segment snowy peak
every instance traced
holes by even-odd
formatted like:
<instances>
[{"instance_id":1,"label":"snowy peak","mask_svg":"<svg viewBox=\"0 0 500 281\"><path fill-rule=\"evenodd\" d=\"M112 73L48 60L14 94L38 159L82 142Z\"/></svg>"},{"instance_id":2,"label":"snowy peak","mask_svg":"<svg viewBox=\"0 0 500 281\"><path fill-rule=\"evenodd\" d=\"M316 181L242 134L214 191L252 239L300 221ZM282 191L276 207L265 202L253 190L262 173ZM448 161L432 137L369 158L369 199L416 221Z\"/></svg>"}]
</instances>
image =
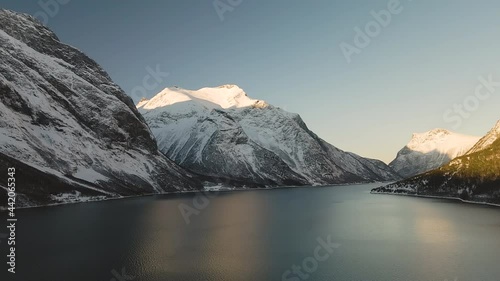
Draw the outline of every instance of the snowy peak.
<instances>
[{"instance_id":1,"label":"snowy peak","mask_svg":"<svg viewBox=\"0 0 500 281\"><path fill-rule=\"evenodd\" d=\"M239 88L240 87L234 84L226 84L224 85L219 86L216 88L225 89Z\"/></svg>"},{"instance_id":2,"label":"snowy peak","mask_svg":"<svg viewBox=\"0 0 500 281\"><path fill-rule=\"evenodd\" d=\"M432 170L448 163L455 158L463 155L469 151L471 147L479 141L479 137L470 136L459 134L443 129L436 129L423 133L419 133L413 134L412 138L408 144L399 152L395 160L390 163L390 166L403 177L410 177Z\"/></svg>"},{"instance_id":3,"label":"snowy peak","mask_svg":"<svg viewBox=\"0 0 500 281\"><path fill-rule=\"evenodd\" d=\"M258 107L260 108L268 106L266 102L259 100L250 98L239 86L229 84L216 87L208 87L197 90L188 90L176 87L170 87L165 89L150 100L141 100L137 105L138 108L143 110L151 110L168 106L184 102L193 102L210 109L216 108L227 109L249 107Z\"/></svg>"},{"instance_id":4,"label":"snowy peak","mask_svg":"<svg viewBox=\"0 0 500 281\"><path fill-rule=\"evenodd\" d=\"M485 149L487 148L500 138L500 121L498 121L493 129L485 136L478 141L474 146L467 154L471 154Z\"/></svg>"},{"instance_id":5,"label":"snowy peak","mask_svg":"<svg viewBox=\"0 0 500 281\"><path fill-rule=\"evenodd\" d=\"M483 202L500 204L500 194L499 190L500 182L500 122L498 122L494 128L484 137L465 155L456 158L447 164L433 170L402 181L372 190L373 193L417 194L422 195L444 197L453 197L471 201Z\"/></svg>"},{"instance_id":6,"label":"snowy peak","mask_svg":"<svg viewBox=\"0 0 500 281\"><path fill-rule=\"evenodd\" d=\"M142 98L136 106L138 108L139 108L146 104L149 100L150 99Z\"/></svg>"},{"instance_id":7,"label":"snowy peak","mask_svg":"<svg viewBox=\"0 0 500 281\"><path fill-rule=\"evenodd\" d=\"M432 142L438 142L443 140L449 136L453 134L453 133L447 130L443 129L434 129L432 130L427 132L421 133L413 133L412 138L408 144L407 147L412 148L417 148L421 146L422 144Z\"/></svg>"},{"instance_id":8,"label":"snowy peak","mask_svg":"<svg viewBox=\"0 0 500 281\"><path fill-rule=\"evenodd\" d=\"M182 167L213 180L227 179L250 186L311 185L394 180L400 178L392 169L382 162L363 158L357 155L345 152L327 143L310 131L298 114L290 113L259 100L250 98L242 89L234 85L225 85L215 88L205 88L195 91L176 88L167 88L150 100L141 101L138 106L156 138L161 151Z\"/></svg>"},{"instance_id":9,"label":"snowy peak","mask_svg":"<svg viewBox=\"0 0 500 281\"><path fill-rule=\"evenodd\" d=\"M453 134L453 133L445 129L436 128L427 132L421 133L414 133L412 136L412 141L419 141L421 142L426 140L440 138Z\"/></svg>"},{"instance_id":10,"label":"snowy peak","mask_svg":"<svg viewBox=\"0 0 500 281\"><path fill-rule=\"evenodd\" d=\"M456 133L443 129L436 129L423 133L414 133L411 140L406 147L413 151L424 153L428 153L432 151L435 151L446 154L453 158L457 157L457 154L463 154L479 140L479 137L464 135Z\"/></svg>"}]
</instances>

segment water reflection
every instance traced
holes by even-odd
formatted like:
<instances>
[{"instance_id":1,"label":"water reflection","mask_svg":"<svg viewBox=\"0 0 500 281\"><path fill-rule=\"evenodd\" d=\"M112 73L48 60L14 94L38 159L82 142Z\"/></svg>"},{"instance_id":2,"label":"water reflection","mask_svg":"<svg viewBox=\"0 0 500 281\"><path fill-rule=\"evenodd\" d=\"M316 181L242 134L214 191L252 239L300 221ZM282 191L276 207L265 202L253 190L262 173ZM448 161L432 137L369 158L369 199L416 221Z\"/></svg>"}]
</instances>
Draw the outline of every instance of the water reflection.
<instances>
[{"instance_id":1,"label":"water reflection","mask_svg":"<svg viewBox=\"0 0 500 281\"><path fill-rule=\"evenodd\" d=\"M456 221L449 219L449 215L443 212L443 207L439 204L435 204L431 201L426 204L413 204L411 206L415 213L414 215L415 219L415 233L418 240L424 243L451 243L456 244L459 239L459 233L458 233L455 225Z\"/></svg>"},{"instance_id":2,"label":"water reflection","mask_svg":"<svg viewBox=\"0 0 500 281\"><path fill-rule=\"evenodd\" d=\"M215 276L224 276L229 280L255 280L255 268L264 267L268 264L264 250L268 249L264 243L268 240L263 240L261 236L267 233L266 225L267 223L266 215L268 207L266 201L261 198L257 193L249 193L236 196L224 196L209 208L211 209L206 218L207 226L217 226L218 230L208 232L206 238L204 246L210 249L201 257L205 261L201 267Z\"/></svg>"},{"instance_id":3,"label":"water reflection","mask_svg":"<svg viewBox=\"0 0 500 281\"><path fill-rule=\"evenodd\" d=\"M322 280L452 280L456 277L460 280L499 281L500 277L497 255L500 250L500 209L415 198L369 194L370 185L320 188L309 188L223 193L210 200L210 204L197 215L191 216L191 223L187 225L179 210L179 204L193 205L193 195L149 197L42 209L19 210L20 224L17 232L19 244L19 265L30 265L29 269L19 268L18 280L36 281L71 280L75 281L110 280L113 268L120 273L123 268L138 281L201 281L280 280L283 272L312 254L317 244L317 238L331 236L333 241L342 245L312 273L308 281ZM6 279L0 272L0 280Z\"/></svg>"},{"instance_id":4,"label":"water reflection","mask_svg":"<svg viewBox=\"0 0 500 281\"><path fill-rule=\"evenodd\" d=\"M443 264L447 264L447 270L449 279L453 279L459 268L465 264L459 262L461 254L464 254L460 244L460 234L455 224L457 220L451 220L447 214L443 212L443 206L439 204L435 204L430 201L426 204L415 204L411 207L415 210L414 233L421 248L418 258L419 262L417 268L424 271L430 281L437 276L443 275Z\"/></svg>"},{"instance_id":5,"label":"water reflection","mask_svg":"<svg viewBox=\"0 0 500 281\"><path fill-rule=\"evenodd\" d=\"M265 227L267 221L266 216L267 205L265 200L259 200L259 196L253 193L232 195L221 193L215 198L211 199L209 205L198 214L190 217L191 223L187 224L184 220L178 208L179 204L186 204L192 207L194 195L175 200L159 200L150 206L144 217L144 223L141 227L144 234L137 248L139 270L144 277L149 278L153 276L177 276L181 278L191 278L190 273L194 267L205 276L225 276L230 280L244 280L245 276L252 276L253 269L260 266L266 266L267 262L264 257L260 236L267 233Z\"/></svg>"}]
</instances>

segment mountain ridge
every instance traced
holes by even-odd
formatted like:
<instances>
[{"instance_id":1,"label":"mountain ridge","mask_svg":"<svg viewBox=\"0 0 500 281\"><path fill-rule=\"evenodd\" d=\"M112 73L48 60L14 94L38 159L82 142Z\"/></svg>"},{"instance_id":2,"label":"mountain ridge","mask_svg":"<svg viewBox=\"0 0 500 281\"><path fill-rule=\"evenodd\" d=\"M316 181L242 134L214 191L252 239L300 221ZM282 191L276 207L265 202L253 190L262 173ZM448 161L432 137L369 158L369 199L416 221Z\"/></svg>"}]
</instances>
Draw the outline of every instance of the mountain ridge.
<instances>
[{"instance_id":1,"label":"mountain ridge","mask_svg":"<svg viewBox=\"0 0 500 281\"><path fill-rule=\"evenodd\" d=\"M468 151L469 152L454 159L449 163L432 171L392 184L373 189L371 193L401 194L420 195L446 197L453 197L471 201L498 204L500 204L500 134L498 134L500 127L500 120L492 130L481 139L475 147L476 149Z\"/></svg>"},{"instance_id":2,"label":"mountain ridge","mask_svg":"<svg viewBox=\"0 0 500 281\"><path fill-rule=\"evenodd\" d=\"M17 180L18 207L24 207L84 201L123 196L160 193L181 190L195 190L203 188L194 175L184 170L160 153L153 135L132 101L97 63L77 49L60 42L55 34L31 16L2 9L0 15L0 165L5 170L10 165L20 167ZM0 197L5 197L7 189L3 185ZM3 172L0 176L0 182L8 182Z\"/></svg>"},{"instance_id":3,"label":"mountain ridge","mask_svg":"<svg viewBox=\"0 0 500 281\"><path fill-rule=\"evenodd\" d=\"M388 165L391 167L403 177L408 178L437 168L448 163L453 159L466 153L480 140L480 137L471 136L455 133L445 129L438 128L422 133L414 133L409 143L402 149L398 153L395 159Z\"/></svg>"},{"instance_id":4,"label":"mountain ridge","mask_svg":"<svg viewBox=\"0 0 500 281\"><path fill-rule=\"evenodd\" d=\"M486 148L492 144L498 139L500 138L500 120L499 120L494 127L469 150L466 154L470 154L481 151L482 150Z\"/></svg>"},{"instance_id":5,"label":"mountain ridge","mask_svg":"<svg viewBox=\"0 0 500 281\"><path fill-rule=\"evenodd\" d=\"M355 154L349 154L330 145L309 130L299 114L287 112L260 100L250 98L239 86L230 86L208 87L193 91L179 88L166 88L154 97L137 105L139 110L144 116L159 143L160 150L181 166L196 173L213 176L216 171L228 177L245 178L244 173L252 176L245 177L247 182L262 185L283 185L285 180L301 185L308 184L317 185L393 179L399 177L383 163L365 159ZM276 177L266 172L276 168ZM212 161L225 168L218 170ZM233 167L241 168L240 172L232 171ZM254 175L264 175L263 179ZM364 176L360 171L367 172Z\"/></svg>"}]
</instances>

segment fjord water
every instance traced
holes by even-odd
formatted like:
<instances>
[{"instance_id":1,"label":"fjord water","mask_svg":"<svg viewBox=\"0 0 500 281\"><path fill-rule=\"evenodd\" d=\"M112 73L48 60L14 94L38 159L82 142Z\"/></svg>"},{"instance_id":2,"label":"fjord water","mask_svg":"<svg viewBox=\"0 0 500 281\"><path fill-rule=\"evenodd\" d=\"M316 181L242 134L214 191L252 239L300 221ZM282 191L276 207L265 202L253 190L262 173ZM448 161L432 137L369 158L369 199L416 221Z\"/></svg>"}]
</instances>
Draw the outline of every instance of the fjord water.
<instances>
[{"instance_id":1,"label":"fjord water","mask_svg":"<svg viewBox=\"0 0 500 281\"><path fill-rule=\"evenodd\" d=\"M283 273L313 256L321 238L339 244L325 261L317 261L317 268L307 275L308 280L425 280L429 281L438 280L500 280L498 257L500 250L500 208L444 200L369 194L370 190L378 184L220 193L186 223L179 209L180 205L193 207L194 194L158 196L43 208L18 210L19 219L17 233L18 248L16 280L33 281L71 280L75 281L124 280L152 281L179 280L227 281L248 280L282 280ZM291 274L288 280L306 280ZM308 266L314 266L310 258ZM321 255L328 253L322 249Z\"/></svg>"}]
</instances>

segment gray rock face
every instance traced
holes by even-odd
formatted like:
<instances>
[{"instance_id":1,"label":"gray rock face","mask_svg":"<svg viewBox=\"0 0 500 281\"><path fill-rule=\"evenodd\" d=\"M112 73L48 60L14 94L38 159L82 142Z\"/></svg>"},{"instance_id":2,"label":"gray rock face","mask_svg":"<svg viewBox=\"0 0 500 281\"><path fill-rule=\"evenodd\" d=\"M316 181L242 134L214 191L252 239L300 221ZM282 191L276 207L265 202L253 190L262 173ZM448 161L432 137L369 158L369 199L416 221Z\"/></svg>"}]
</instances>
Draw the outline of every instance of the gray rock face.
<instances>
[{"instance_id":1,"label":"gray rock face","mask_svg":"<svg viewBox=\"0 0 500 281\"><path fill-rule=\"evenodd\" d=\"M395 180L400 178L393 170L381 161L366 159L354 154L345 152L325 142L307 128L299 115L287 112L261 101L249 98L242 89L234 85L227 85L216 88L208 88L192 91L176 88L167 88L150 100L143 100L137 106L146 119L158 141L160 150L181 166L204 176L235 179L248 185L322 185L329 184Z\"/></svg>"},{"instance_id":2,"label":"gray rock face","mask_svg":"<svg viewBox=\"0 0 500 281\"><path fill-rule=\"evenodd\" d=\"M56 35L31 16L0 9L0 169L5 170L9 165L17 167L18 175L23 175L18 181L19 205L29 206L90 200L129 195L161 193L166 191L199 189L201 185L192 175L176 165L159 152L153 136L143 118L136 109L132 101L110 78L98 64L78 50L60 42ZM6 182L4 172L0 176L0 182Z\"/></svg>"}]
</instances>

